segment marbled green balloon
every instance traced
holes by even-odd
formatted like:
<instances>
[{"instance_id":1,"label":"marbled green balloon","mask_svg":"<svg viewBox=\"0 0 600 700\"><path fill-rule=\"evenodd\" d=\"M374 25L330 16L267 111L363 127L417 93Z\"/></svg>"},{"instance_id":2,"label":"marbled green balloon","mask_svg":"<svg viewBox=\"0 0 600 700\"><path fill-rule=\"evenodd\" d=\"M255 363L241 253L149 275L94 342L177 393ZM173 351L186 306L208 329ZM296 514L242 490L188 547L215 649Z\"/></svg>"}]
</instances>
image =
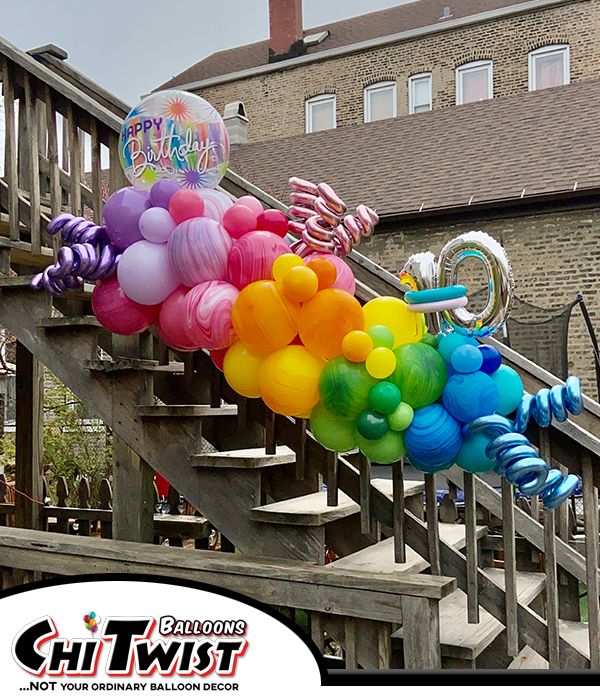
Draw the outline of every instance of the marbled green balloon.
<instances>
[{"instance_id":1,"label":"marbled green balloon","mask_svg":"<svg viewBox=\"0 0 600 700\"><path fill-rule=\"evenodd\" d=\"M320 401L314 408L311 414L310 421L310 426L312 434L319 443L330 450L338 452L348 452L354 449L357 445L356 422L345 420L327 410L327 408Z\"/></svg>"},{"instance_id":2,"label":"marbled green balloon","mask_svg":"<svg viewBox=\"0 0 600 700\"><path fill-rule=\"evenodd\" d=\"M329 411L342 418L349 420L356 419L362 413L370 408L369 395L372 388L379 382L370 376L366 370L364 363L353 363L340 355L327 363L322 372L319 381L319 389L322 402Z\"/></svg>"},{"instance_id":3,"label":"marbled green balloon","mask_svg":"<svg viewBox=\"0 0 600 700\"><path fill-rule=\"evenodd\" d=\"M430 346L436 348L437 344L437 337L428 332L423 335L419 342Z\"/></svg>"},{"instance_id":4,"label":"marbled green balloon","mask_svg":"<svg viewBox=\"0 0 600 700\"><path fill-rule=\"evenodd\" d=\"M421 408L434 402L441 396L447 380L447 369L443 358L437 350L426 344L418 342L418 343L405 344L394 350L397 360L397 367L389 379L400 388L403 402L408 404L414 409Z\"/></svg>"},{"instance_id":5,"label":"marbled green balloon","mask_svg":"<svg viewBox=\"0 0 600 700\"><path fill-rule=\"evenodd\" d=\"M381 464L390 464L403 458L406 454L406 449L402 433L395 432L390 430L384 437L378 440L369 440L365 439L359 435L357 437L358 446L363 453L373 462Z\"/></svg>"}]
</instances>

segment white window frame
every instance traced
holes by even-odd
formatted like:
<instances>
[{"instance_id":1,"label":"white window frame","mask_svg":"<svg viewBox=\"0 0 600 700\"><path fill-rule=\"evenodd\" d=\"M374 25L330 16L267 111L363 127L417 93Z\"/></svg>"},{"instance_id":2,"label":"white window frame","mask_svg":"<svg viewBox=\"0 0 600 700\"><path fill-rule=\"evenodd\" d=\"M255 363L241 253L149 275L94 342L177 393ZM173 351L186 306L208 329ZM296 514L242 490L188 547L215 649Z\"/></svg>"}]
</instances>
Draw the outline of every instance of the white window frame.
<instances>
[{"instance_id":1,"label":"white window frame","mask_svg":"<svg viewBox=\"0 0 600 700\"><path fill-rule=\"evenodd\" d=\"M414 93L414 83L425 78L429 78L429 93L430 99L429 103L431 112L432 108L432 74L428 72L424 72L410 76L408 82L409 104L409 114L415 114Z\"/></svg>"},{"instance_id":2,"label":"white window frame","mask_svg":"<svg viewBox=\"0 0 600 700\"><path fill-rule=\"evenodd\" d=\"M549 45L542 47L530 52L528 56L529 84L529 91L537 91L535 73L535 62L537 57L555 53L562 53L563 57L563 65L565 85L570 84L570 48L568 44L559 44L555 45Z\"/></svg>"},{"instance_id":3,"label":"white window frame","mask_svg":"<svg viewBox=\"0 0 600 700\"><path fill-rule=\"evenodd\" d=\"M456 70L456 105L463 105L462 75L469 72L487 66L489 75L488 84L488 99L493 99L493 62L490 60L480 60L461 65Z\"/></svg>"},{"instance_id":4,"label":"white window frame","mask_svg":"<svg viewBox=\"0 0 600 700\"><path fill-rule=\"evenodd\" d=\"M391 119L397 117L397 86L395 81L382 81L384 82L375 83L368 86L364 89L364 119L365 123L371 123L371 114L370 95L377 92L392 88L392 98L393 102Z\"/></svg>"},{"instance_id":5,"label":"white window frame","mask_svg":"<svg viewBox=\"0 0 600 700\"><path fill-rule=\"evenodd\" d=\"M336 109L336 94L321 94L306 100L305 103L305 107L306 133L313 133L312 114L312 105L318 104L324 102L333 102L333 128L336 128L337 124Z\"/></svg>"}]
</instances>

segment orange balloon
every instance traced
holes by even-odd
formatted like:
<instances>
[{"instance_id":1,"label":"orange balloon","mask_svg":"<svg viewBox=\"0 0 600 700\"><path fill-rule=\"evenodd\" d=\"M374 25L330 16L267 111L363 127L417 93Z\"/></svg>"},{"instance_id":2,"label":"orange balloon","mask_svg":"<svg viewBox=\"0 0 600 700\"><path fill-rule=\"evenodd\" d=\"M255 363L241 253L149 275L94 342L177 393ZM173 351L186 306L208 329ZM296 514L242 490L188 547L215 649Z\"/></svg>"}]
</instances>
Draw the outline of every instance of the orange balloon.
<instances>
[{"instance_id":1,"label":"orange balloon","mask_svg":"<svg viewBox=\"0 0 600 700\"><path fill-rule=\"evenodd\" d=\"M373 349L373 339L365 332L358 329L347 334L342 341L342 351L345 358L352 362L364 362L367 358L369 354Z\"/></svg>"},{"instance_id":2,"label":"orange balloon","mask_svg":"<svg viewBox=\"0 0 600 700\"><path fill-rule=\"evenodd\" d=\"M295 416L304 416L319 402L319 378L325 363L322 359L313 355L302 346L291 345L269 355L266 360L262 363L258 378L262 399L269 408L279 414Z\"/></svg>"},{"instance_id":3,"label":"orange balloon","mask_svg":"<svg viewBox=\"0 0 600 700\"><path fill-rule=\"evenodd\" d=\"M335 265L332 261L322 257L318 257L308 262L307 267L315 272L319 281L319 285L318 289L320 290L332 287L337 277L337 270Z\"/></svg>"},{"instance_id":4,"label":"orange balloon","mask_svg":"<svg viewBox=\"0 0 600 700\"><path fill-rule=\"evenodd\" d=\"M296 266L287 271L282 280L282 290L287 299L295 303L305 302L312 298L317 292L319 281L315 272L304 266Z\"/></svg>"},{"instance_id":5,"label":"orange balloon","mask_svg":"<svg viewBox=\"0 0 600 700\"><path fill-rule=\"evenodd\" d=\"M320 291L309 301L304 304L300 310L299 319L299 335L306 348L315 355L329 359L342 354L342 342L347 333L353 330L364 330L364 316L362 308L357 300L347 292L337 289L325 289Z\"/></svg>"},{"instance_id":6,"label":"orange balloon","mask_svg":"<svg viewBox=\"0 0 600 700\"><path fill-rule=\"evenodd\" d=\"M282 296L274 281L264 280L249 284L241 291L232 309L232 320L234 328L239 337L246 345L257 350L266 351L274 351L286 346L295 338L298 332L298 306Z\"/></svg>"}]
</instances>

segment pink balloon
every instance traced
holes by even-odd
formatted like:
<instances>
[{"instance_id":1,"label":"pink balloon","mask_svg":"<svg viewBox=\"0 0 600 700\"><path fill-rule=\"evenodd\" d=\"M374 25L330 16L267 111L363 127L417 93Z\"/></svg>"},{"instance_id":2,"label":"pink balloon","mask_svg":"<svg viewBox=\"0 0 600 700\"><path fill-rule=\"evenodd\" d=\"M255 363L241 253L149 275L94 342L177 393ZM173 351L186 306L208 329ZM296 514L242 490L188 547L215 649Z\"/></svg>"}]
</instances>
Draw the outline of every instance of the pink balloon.
<instances>
[{"instance_id":1,"label":"pink balloon","mask_svg":"<svg viewBox=\"0 0 600 700\"><path fill-rule=\"evenodd\" d=\"M244 236L234 244L229 255L228 272L231 282L240 290L249 284L253 282L265 279L272 279L272 267L276 258L283 254L291 252L290 246L281 238L275 234L267 231L255 231Z\"/></svg>"},{"instance_id":2,"label":"pink balloon","mask_svg":"<svg viewBox=\"0 0 600 700\"><path fill-rule=\"evenodd\" d=\"M225 229L217 221L202 217L186 221L176 227L171 236L168 243L169 253L172 266L180 282L187 286L192 287L202 282L214 280L226 280L228 258L232 245L231 238Z\"/></svg>"},{"instance_id":3,"label":"pink balloon","mask_svg":"<svg viewBox=\"0 0 600 700\"><path fill-rule=\"evenodd\" d=\"M204 201L204 216L212 219L222 224L225 212L235 204L225 193L209 188L205 188L198 190Z\"/></svg>"},{"instance_id":4,"label":"pink balloon","mask_svg":"<svg viewBox=\"0 0 600 700\"><path fill-rule=\"evenodd\" d=\"M282 212L278 210L271 209L263 211L258 217L257 222L257 230L266 230L274 233L283 238L287 234L289 222L288 217Z\"/></svg>"},{"instance_id":5,"label":"pink balloon","mask_svg":"<svg viewBox=\"0 0 600 700\"><path fill-rule=\"evenodd\" d=\"M223 367L224 359L225 355L229 349L228 347L222 349L210 351L210 356L213 363L219 370L223 371Z\"/></svg>"},{"instance_id":6,"label":"pink balloon","mask_svg":"<svg viewBox=\"0 0 600 700\"><path fill-rule=\"evenodd\" d=\"M250 195L246 195L239 198L236 202L237 205L241 205L245 206L251 210L257 217L263 212L263 207L260 201L256 198Z\"/></svg>"},{"instance_id":7,"label":"pink balloon","mask_svg":"<svg viewBox=\"0 0 600 700\"><path fill-rule=\"evenodd\" d=\"M200 347L192 343L186 330L186 319L185 298L189 290L187 287L180 286L165 300L161 306L157 326L157 330L159 335L168 346L180 351L193 351Z\"/></svg>"},{"instance_id":8,"label":"pink balloon","mask_svg":"<svg viewBox=\"0 0 600 700\"><path fill-rule=\"evenodd\" d=\"M193 218L202 217L204 213L204 201L201 195L196 191L188 189L181 189L173 194L169 202L169 212L176 223L180 223L186 220Z\"/></svg>"},{"instance_id":9,"label":"pink balloon","mask_svg":"<svg viewBox=\"0 0 600 700\"><path fill-rule=\"evenodd\" d=\"M257 229L257 216L246 206L240 204L236 204L226 211L223 217L223 225L233 238L238 239L248 233Z\"/></svg>"},{"instance_id":10,"label":"pink balloon","mask_svg":"<svg viewBox=\"0 0 600 700\"><path fill-rule=\"evenodd\" d=\"M153 207L144 211L139 220L140 232L145 239L155 243L166 243L171 233L177 225L167 210L161 207Z\"/></svg>"},{"instance_id":11,"label":"pink balloon","mask_svg":"<svg viewBox=\"0 0 600 700\"><path fill-rule=\"evenodd\" d=\"M232 308L240 292L232 285L222 281L212 281L197 285L188 292L185 298L186 319L187 319L186 331L192 342L205 349L212 350L219 350L230 346L236 338L231 317Z\"/></svg>"},{"instance_id":12,"label":"pink balloon","mask_svg":"<svg viewBox=\"0 0 600 700\"><path fill-rule=\"evenodd\" d=\"M152 243L143 239L131 245L124 251L118 265L117 276L122 289L129 298L141 304L148 305L158 304L164 301L180 284L170 264L167 245Z\"/></svg>"},{"instance_id":13,"label":"pink balloon","mask_svg":"<svg viewBox=\"0 0 600 700\"><path fill-rule=\"evenodd\" d=\"M333 287L345 291L354 296L355 292L355 279L352 271L348 264L341 258L334 254L319 252L315 252L303 258L306 264L315 258L320 257L328 259L336 265L337 275Z\"/></svg>"},{"instance_id":14,"label":"pink balloon","mask_svg":"<svg viewBox=\"0 0 600 700\"><path fill-rule=\"evenodd\" d=\"M133 335L144 331L154 324L159 317L160 305L147 306L137 303L124 294L116 275L97 282L92 293L92 305L93 313L101 324L109 331L121 335Z\"/></svg>"}]
</instances>

